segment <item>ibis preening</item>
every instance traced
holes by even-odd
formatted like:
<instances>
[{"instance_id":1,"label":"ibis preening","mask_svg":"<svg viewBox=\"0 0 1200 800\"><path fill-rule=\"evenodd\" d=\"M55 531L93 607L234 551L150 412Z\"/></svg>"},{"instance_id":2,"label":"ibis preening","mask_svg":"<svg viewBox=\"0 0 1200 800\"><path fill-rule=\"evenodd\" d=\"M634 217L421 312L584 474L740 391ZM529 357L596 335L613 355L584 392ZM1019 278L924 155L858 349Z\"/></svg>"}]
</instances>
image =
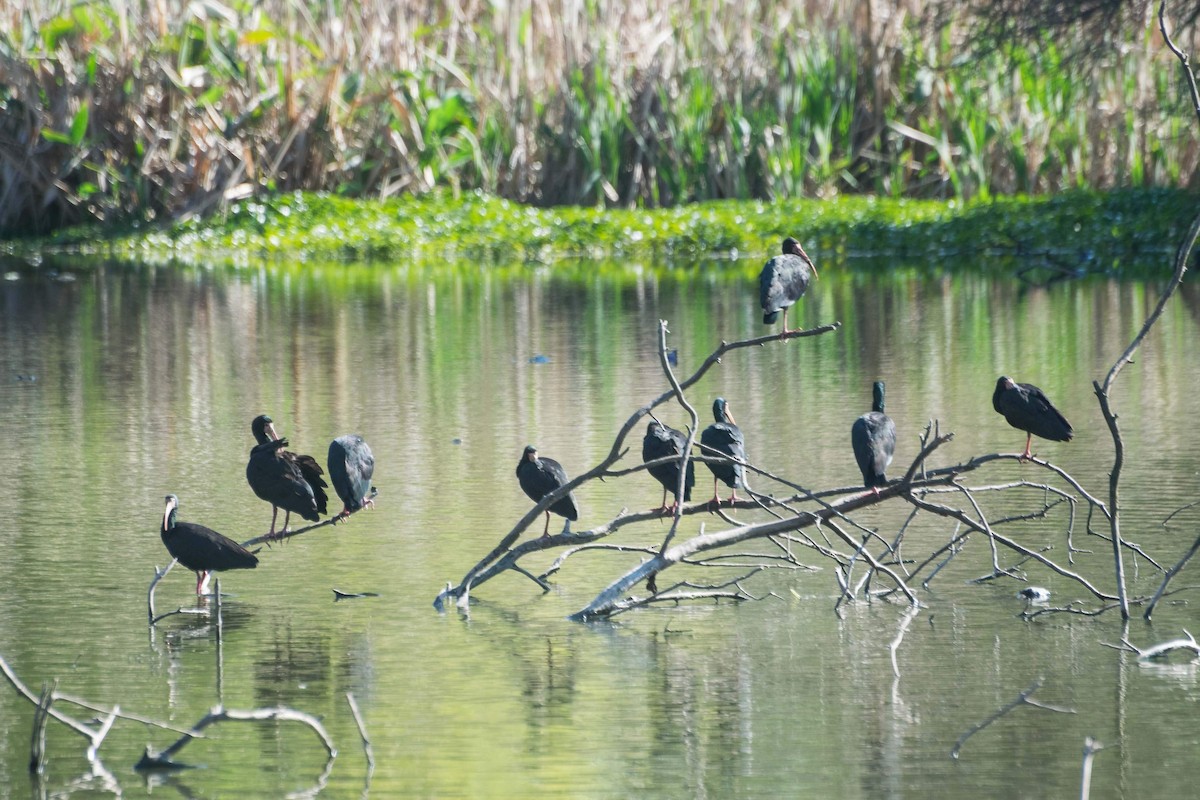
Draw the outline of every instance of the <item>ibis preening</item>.
<instances>
[{"instance_id":1,"label":"ibis preening","mask_svg":"<svg viewBox=\"0 0 1200 800\"><path fill-rule=\"evenodd\" d=\"M251 451L246 473L248 482L256 495L273 505L273 515L269 537L274 535L278 509L282 507L285 511L284 533L292 512L309 521L316 522L327 512L326 482L320 477L325 473L312 456L295 454L285 449L288 445L287 439L278 437L269 416L261 415L252 420L252 428L257 444Z\"/></svg>"}]
</instances>

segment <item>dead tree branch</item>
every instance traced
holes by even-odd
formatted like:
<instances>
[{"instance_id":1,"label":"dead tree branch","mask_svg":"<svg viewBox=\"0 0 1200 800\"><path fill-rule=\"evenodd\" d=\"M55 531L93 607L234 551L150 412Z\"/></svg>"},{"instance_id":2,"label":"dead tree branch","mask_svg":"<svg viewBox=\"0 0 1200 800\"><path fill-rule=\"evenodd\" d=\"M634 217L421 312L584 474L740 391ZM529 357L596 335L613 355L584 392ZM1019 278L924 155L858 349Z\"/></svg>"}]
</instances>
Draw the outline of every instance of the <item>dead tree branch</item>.
<instances>
[{"instance_id":1,"label":"dead tree branch","mask_svg":"<svg viewBox=\"0 0 1200 800\"><path fill-rule=\"evenodd\" d=\"M246 710L226 709L221 706L216 706L173 744L161 751L155 751L148 746L135 768L139 770L178 769L185 766L171 759L192 740L200 737L204 729L219 722L230 721L250 721L297 722L307 726L315 733L326 749L328 761L334 760L338 754L332 740L319 720L312 715L286 707L263 708Z\"/></svg>"},{"instance_id":2,"label":"dead tree branch","mask_svg":"<svg viewBox=\"0 0 1200 800\"><path fill-rule=\"evenodd\" d=\"M905 614L900 623L896 636L890 644L889 649L894 676L897 678L901 677L897 659L897 652L909 627L921 610L917 607L912 607Z\"/></svg>"},{"instance_id":3,"label":"dead tree branch","mask_svg":"<svg viewBox=\"0 0 1200 800\"><path fill-rule=\"evenodd\" d=\"M684 448L679 458L679 467L677 484L675 488L675 496L681 499L684 495L688 463L691 458L699 425L699 419L696 410L687 400L683 390L674 374L668 357L667 342L668 329L666 320L659 320L659 357L661 366L673 391L673 395L688 413L691 419ZM676 503L672 523L664 538L662 548L667 547L676 534L680 518L680 503Z\"/></svg>"},{"instance_id":4,"label":"dead tree branch","mask_svg":"<svg viewBox=\"0 0 1200 800\"><path fill-rule=\"evenodd\" d=\"M1165 657L1176 650L1186 650L1191 652L1193 660L1200 659L1200 644L1189 631L1185 630L1186 638L1180 638L1157 644L1145 649L1139 648L1129 642L1127 638L1122 639L1123 648L1135 653L1140 661L1148 661Z\"/></svg>"},{"instance_id":5,"label":"dead tree branch","mask_svg":"<svg viewBox=\"0 0 1200 800\"><path fill-rule=\"evenodd\" d=\"M1112 409L1110 400L1112 387L1124 366L1132 362L1134 355L1161 315L1183 279L1189 259L1200 231L1200 215L1196 215L1176 254L1172 277L1163 290L1155 307L1145 321L1141 329L1110 369L1103 382L1093 381L1093 388L1113 442L1114 458L1109 484L1110 527L1115 573L1122 618L1127 620L1130 615L1121 545L1119 484L1125 458L1125 445L1117 422L1118 416ZM1197 115L1200 121L1200 94L1186 55L1172 42L1166 26L1165 2L1160 5L1159 18L1160 30L1168 46L1181 62L1182 70L1189 85Z\"/></svg>"},{"instance_id":6,"label":"dead tree branch","mask_svg":"<svg viewBox=\"0 0 1200 800\"><path fill-rule=\"evenodd\" d=\"M1031 695L1043 684L1043 678L1039 677L1013 700L1003 706L982 722L973 726L959 737L950 753L951 758L958 759L963 745L973 735L984 729L1020 705L1027 705L1059 713L1077 713L1073 710L1055 707L1032 700Z\"/></svg>"},{"instance_id":7,"label":"dead tree branch","mask_svg":"<svg viewBox=\"0 0 1200 800\"><path fill-rule=\"evenodd\" d=\"M17 676L5 659L0 654L0 671L17 692L35 706L33 737L30 767L32 771L40 771L44 755L45 726L48 719L53 718L89 741L86 756L89 762L95 762L100 748L116 719L124 719L175 732L183 732L180 728L141 716L121 713L119 706L104 707L82 701L72 696L57 693L57 680L37 694L28 688ZM53 707L56 700L70 703L104 715L98 723L84 723Z\"/></svg>"},{"instance_id":8,"label":"dead tree branch","mask_svg":"<svg viewBox=\"0 0 1200 800\"><path fill-rule=\"evenodd\" d=\"M1097 740L1089 736L1085 740L1083 755L1080 796L1081 800L1087 800L1090 796L1091 779L1092 765L1094 760L1095 754L1107 748Z\"/></svg>"},{"instance_id":9,"label":"dead tree branch","mask_svg":"<svg viewBox=\"0 0 1200 800\"><path fill-rule=\"evenodd\" d=\"M950 435L937 438L920 452L903 480L875 492L861 492L813 511L805 511L793 517L764 523L748 524L715 533L703 533L665 550L641 563L613 582L585 607L570 617L577 622L609 616L620 604L625 593L636 584L693 555L753 539L773 536L825 525L831 520L897 496L905 495L914 490L913 484L909 483L916 470L916 464L926 458L939 446L950 440ZM901 577L893 570L879 562L864 549L862 555L874 570L885 574L906 597L910 605L919 605L916 596ZM860 544L842 532L845 543L857 550Z\"/></svg>"},{"instance_id":10,"label":"dead tree branch","mask_svg":"<svg viewBox=\"0 0 1200 800\"><path fill-rule=\"evenodd\" d=\"M1151 620L1155 607L1166 591L1171 580L1177 575L1196 553L1200 548L1200 537L1197 537L1190 548L1177 563L1165 572L1163 580L1156 592L1148 603L1143 616L1147 621Z\"/></svg>"},{"instance_id":11,"label":"dead tree branch","mask_svg":"<svg viewBox=\"0 0 1200 800\"><path fill-rule=\"evenodd\" d=\"M507 566L497 569L499 560L511 564L508 553L518 538L546 509L581 485L596 478L611 477L610 467L622 458L627 451L625 441L629 433L651 412L700 380L727 353L735 350L760 346L773 342L820 335L839 329L841 322L835 322L814 328L732 342L722 342L688 378L678 382L668 391L636 410L620 428L607 455L597 465L547 495L525 514L488 554L469 570L457 586L447 586L434 600L435 609L442 610L446 602L452 600L461 608L468 607L470 590L475 585L506 570ZM610 523L586 533L584 538L564 539L565 535L578 538L579 534L560 534L554 537L545 537L536 549L565 544L579 544L594 540L612 531L614 525ZM646 469L646 464L633 469ZM550 543L546 539L559 540Z\"/></svg>"},{"instance_id":12,"label":"dead tree branch","mask_svg":"<svg viewBox=\"0 0 1200 800\"><path fill-rule=\"evenodd\" d=\"M370 782L370 776L373 772L375 765L372 745L367 733L365 725L357 703L352 693L347 692L346 697L361 738L368 767L368 774L367 781Z\"/></svg>"}]
</instances>

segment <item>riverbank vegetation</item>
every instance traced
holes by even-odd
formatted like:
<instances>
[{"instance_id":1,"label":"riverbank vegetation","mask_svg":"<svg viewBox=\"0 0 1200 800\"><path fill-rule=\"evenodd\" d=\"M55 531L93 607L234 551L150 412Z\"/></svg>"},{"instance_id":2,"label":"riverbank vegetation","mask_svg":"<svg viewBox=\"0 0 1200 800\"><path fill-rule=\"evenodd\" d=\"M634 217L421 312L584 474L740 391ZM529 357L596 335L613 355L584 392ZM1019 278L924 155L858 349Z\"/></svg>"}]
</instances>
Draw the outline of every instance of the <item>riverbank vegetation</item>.
<instances>
[{"instance_id":1,"label":"riverbank vegetation","mask_svg":"<svg viewBox=\"0 0 1200 800\"><path fill-rule=\"evenodd\" d=\"M793 200L846 194L968 200L1020 193L1047 194L1075 188L1175 187L1194 181L1200 150L1187 128L1175 70L1166 58L1150 12L1139 4L1097 2L1112 13L1100 34L1084 20L987 43L997 3L840 4L827 0L777 3L668 0L651 4L525 1L511 4L309 3L298 0L146 4L15 0L0 17L0 169L0 235L40 234L69 225L188 220L228 207L235 223L264 199L300 190L379 199L475 191L533 206L670 207L717 199ZM1194 44L1195 16L1178 2L1185 45Z\"/></svg>"},{"instance_id":2,"label":"riverbank vegetation","mask_svg":"<svg viewBox=\"0 0 1200 800\"><path fill-rule=\"evenodd\" d=\"M139 260L245 264L280 259L329 262L437 258L488 264L515 261L547 261L564 257L623 257L667 263L693 263L698 258L762 258L776 252L784 235L799 235L821 263L969 262L978 268L993 264L1005 269L1041 267L1070 274L1097 272L1137 274L1160 269L1194 213L1197 195L1184 190L1075 191L1048 197L1015 197L963 203L850 196L831 203L818 200L726 201L648 211L570 207L541 209L474 193L456 197L446 192L364 201L307 193L288 194L261 201L239 201L218 217L181 223L165 229L136 229L99 241L91 228L71 229L49 240L56 249Z\"/></svg>"}]
</instances>

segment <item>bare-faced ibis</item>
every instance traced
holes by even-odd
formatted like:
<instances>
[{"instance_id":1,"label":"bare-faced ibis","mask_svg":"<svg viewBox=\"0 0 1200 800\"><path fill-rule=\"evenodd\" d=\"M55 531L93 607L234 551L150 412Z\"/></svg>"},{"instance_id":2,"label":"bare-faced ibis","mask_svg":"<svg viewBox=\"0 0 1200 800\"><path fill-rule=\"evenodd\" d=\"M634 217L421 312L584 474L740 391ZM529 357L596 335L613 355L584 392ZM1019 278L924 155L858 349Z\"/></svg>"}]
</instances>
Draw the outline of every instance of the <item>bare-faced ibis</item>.
<instances>
[{"instance_id":1,"label":"bare-faced ibis","mask_svg":"<svg viewBox=\"0 0 1200 800\"><path fill-rule=\"evenodd\" d=\"M791 332L787 324L788 308L804 295L812 278L817 276L817 271L812 261L795 238L789 237L782 242L782 254L770 259L764 266L760 275L760 303L764 313L763 324L774 324L781 310L783 313L783 333Z\"/></svg>"},{"instance_id":2,"label":"bare-faced ibis","mask_svg":"<svg viewBox=\"0 0 1200 800\"><path fill-rule=\"evenodd\" d=\"M258 558L235 541L207 527L194 523L176 521L179 502L177 495L167 495L161 530L161 538L171 556L185 567L197 574L196 594L203 594L210 572L238 569L252 569L257 566Z\"/></svg>"},{"instance_id":3,"label":"bare-faced ibis","mask_svg":"<svg viewBox=\"0 0 1200 800\"><path fill-rule=\"evenodd\" d=\"M701 452L706 455L723 455L735 460L727 463L705 462L714 476L714 496L711 502L719 506L721 502L718 493L718 481L722 481L734 490L729 500L731 505L737 501L736 489L745 487L745 469L742 463L746 460L744 436L736 424L725 399L717 396L712 406L715 422L703 431L700 438Z\"/></svg>"},{"instance_id":4,"label":"bare-faced ibis","mask_svg":"<svg viewBox=\"0 0 1200 800\"><path fill-rule=\"evenodd\" d=\"M663 500L659 510L665 513L675 513L681 501L678 493L680 470L678 459L683 452L687 442L687 436L679 431L668 427L657 421L651 421L648 426L643 441L642 457L644 463L666 457L675 457L671 462L647 468L651 475L664 486ZM689 459L683 490L683 501L691 501L691 491L695 483L694 462ZM674 502L669 506L665 503L668 490L674 495Z\"/></svg>"},{"instance_id":5,"label":"bare-faced ibis","mask_svg":"<svg viewBox=\"0 0 1200 800\"><path fill-rule=\"evenodd\" d=\"M878 380L874 383L872 410L856 419L852 426L851 437L854 454L863 477L864 485L877 491L881 487L886 487L888 482L885 473L893 458L896 442L896 431L894 423L884 412L884 382Z\"/></svg>"},{"instance_id":6,"label":"bare-faced ibis","mask_svg":"<svg viewBox=\"0 0 1200 800\"><path fill-rule=\"evenodd\" d=\"M344 507L338 518L343 519L364 507L373 506L371 480L373 475L374 461L372 451L365 441L359 435L344 435L332 441L328 450L327 465L331 482Z\"/></svg>"},{"instance_id":7,"label":"bare-faced ibis","mask_svg":"<svg viewBox=\"0 0 1200 800\"><path fill-rule=\"evenodd\" d=\"M547 457L539 457L537 449L531 445L527 445L516 468L516 475L522 489L535 503L539 502L548 494L569 482L568 475L560 463ZM563 533L570 533L570 522L578 519L578 507L573 493L569 493L550 506L545 513L546 520L543 537L548 536L549 519L552 512L565 518Z\"/></svg>"},{"instance_id":8,"label":"bare-faced ibis","mask_svg":"<svg viewBox=\"0 0 1200 800\"><path fill-rule=\"evenodd\" d=\"M296 513L308 521L317 522L327 511L326 483L321 477L324 473L315 459L307 455L298 455L285 449L288 445L287 439L278 437L269 416L261 415L252 420L252 431L258 444L252 449L246 471L248 483L258 497L272 504L273 512L270 535L274 535L278 508L285 508L284 533L292 512Z\"/></svg>"},{"instance_id":9,"label":"bare-faced ibis","mask_svg":"<svg viewBox=\"0 0 1200 800\"><path fill-rule=\"evenodd\" d=\"M1052 404L1040 388L1031 384L1019 384L1006 376L1001 376L997 381L993 396L993 408L1003 416L1010 425L1027 433L1027 440L1022 459L1031 459L1031 440L1033 435L1052 441L1070 441L1073 437L1073 430L1069 422Z\"/></svg>"}]
</instances>

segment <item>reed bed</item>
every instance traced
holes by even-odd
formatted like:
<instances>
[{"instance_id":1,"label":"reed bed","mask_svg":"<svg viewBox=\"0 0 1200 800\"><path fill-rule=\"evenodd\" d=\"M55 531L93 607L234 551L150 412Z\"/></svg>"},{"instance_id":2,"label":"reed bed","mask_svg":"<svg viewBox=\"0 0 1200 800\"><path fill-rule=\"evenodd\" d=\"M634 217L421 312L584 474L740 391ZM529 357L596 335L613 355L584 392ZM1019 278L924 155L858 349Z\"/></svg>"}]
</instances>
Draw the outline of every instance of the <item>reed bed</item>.
<instances>
[{"instance_id":1,"label":"reed bed","mask_svg":"<svg viewBox=\"0 0 1200 800\"><path fill-rule=\"evenodd\" d=\"M250 196L304 190L377 198L468 189L536 205L657 207L723 198L779 199L869 193L896 197L971 198L1087 187L1178 186L1194 182L1200 154L1171 60L1164 59L1151 19L1129 36L1115 37L1102 58L1067 63L1053 40L1010 53L963 57L966 20L937 28L924 24L924 2L842 4L831 0L648 0L526 0L417 3L412 0L261 0L253 3L163 0L0 0L0 234L38 233L81 222L120 223L195 218Z\"/></svg>"}]
</instances>

